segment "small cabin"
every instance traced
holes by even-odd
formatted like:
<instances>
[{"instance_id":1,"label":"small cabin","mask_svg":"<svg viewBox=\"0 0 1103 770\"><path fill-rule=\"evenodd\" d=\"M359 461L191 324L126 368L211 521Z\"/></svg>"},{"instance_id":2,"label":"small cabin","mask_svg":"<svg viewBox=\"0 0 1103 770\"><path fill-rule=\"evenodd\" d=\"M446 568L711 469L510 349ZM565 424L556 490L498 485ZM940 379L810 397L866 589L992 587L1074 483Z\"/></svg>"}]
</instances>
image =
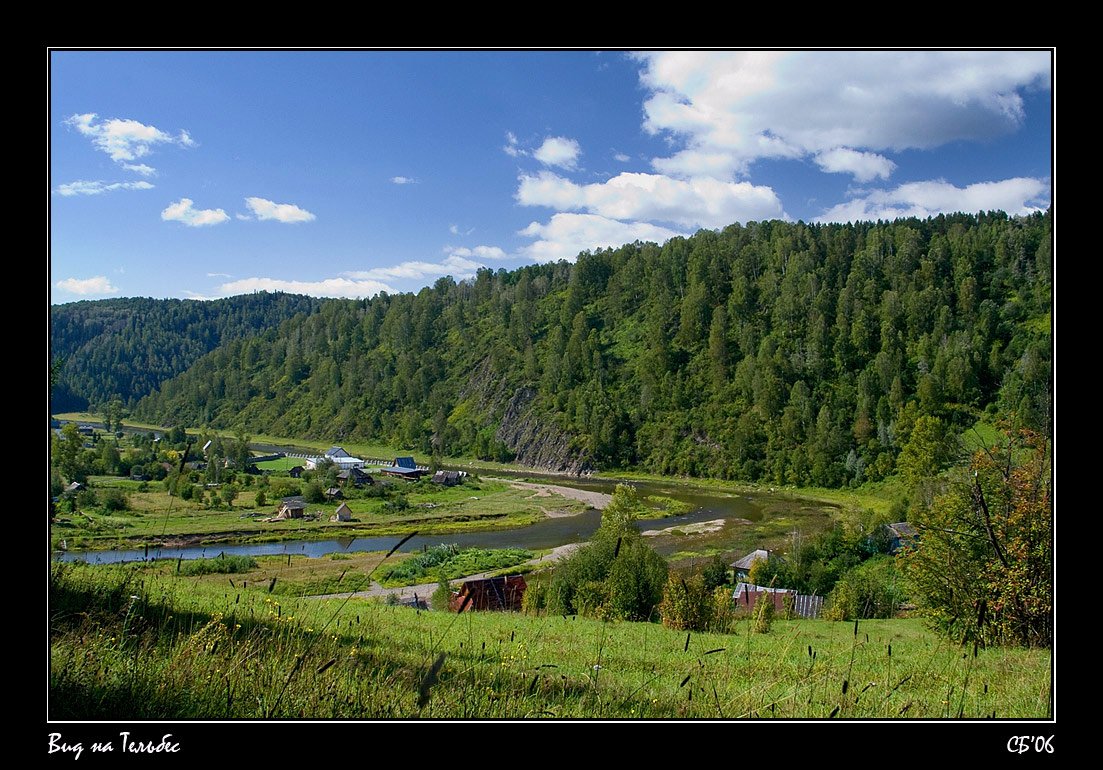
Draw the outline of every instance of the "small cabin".
<instances>
[{"instance_id":1,"label":"small cabin","mask_svg":"<svg viewBox=\"0 0 1103 770\"><path fill-rule=\"evenodd\" d=\"M298 496L294 496L282 499L277 514L275 518L279 520L292 519L303 519L306 506L305 498Z\"/></svg>"},{"instance_id":2,"label":"small cabin","mask_svg":"<svg viewBox=\"0 0 1103 770\"><path fill-rule=\"evenodd\" d=\"M505 576L465 581L456 593L454 592L450 602L450 609L455 612L468 611L520 611L522 607L522 599L527 586L523 576L519 575Z\"/></svg>"},{"instance_id":3,"label":"small cabin","mask_svg":"<svg viewBox=\"0 0 1103 770\"><path fill-rule=\"evenodd\" d=\"M462 479L459 471L450 471L438 470L431 479L431 483L439 484L448 487L460 484Z\"/></svg>"},{"instance_id":4,"label":"small cabin","mask_svg":"<svg viewBox=\"0 0 1103 770\"><path fill-rule=\"evenodd\" d=\"M333 516L330 519L331 522L348 522L352 520L352 514L351 510L347 504L343 502L337 509Z\"/></svg>"}]
</instances>

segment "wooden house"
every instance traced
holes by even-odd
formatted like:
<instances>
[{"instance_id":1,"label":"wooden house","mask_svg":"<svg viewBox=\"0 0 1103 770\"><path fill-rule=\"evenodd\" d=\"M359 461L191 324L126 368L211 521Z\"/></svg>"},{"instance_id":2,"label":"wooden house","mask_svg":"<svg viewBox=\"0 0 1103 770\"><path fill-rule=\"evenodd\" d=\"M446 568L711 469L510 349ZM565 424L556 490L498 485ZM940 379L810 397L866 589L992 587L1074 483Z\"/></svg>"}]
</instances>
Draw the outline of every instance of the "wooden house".
<instances>
[{"instance_id":1,"label":"wooden house","mask_svg":"<svg viewBox=\"0 0 1103 770\"><path fill-rule=\"evenodd\" d=\"M351 484L357 487L367 485L372 485L374 481L371 476L359 468L351 468L342 471L337 474L337 484L342 485Z\"/></svg>"},{"instance_id":2,"label":"wooden house","mask_svg":"<svg viewBox=\"0 0 1103 770\"><path fill-rule=\"evenodd\" d=\"M776 613L780 614L786 611L787 598L792 607L793 615L804 618L815 618L819 616L824 601L824 597L813 595L802 595L791 589L759 586L743 582L739 582L733 594L733 599L736 609L749 612L756 606L760 596L766 596L773 606Z\"/></svg>"},{"instance_id":3,"label":"wooden house","mask_svg":"<svg viewBox=\"0 0 1103 770\"><path fill-rule=\"evenodd\" d=\"M297 479L301 478L304 471L303 466L296 465L289 469L288 474L289 472L290 477Z\"/></svg>"},{"instance_id":4,"label":"wooden house","mask_svg":"<svg viewBox=\"0 0 1103 770\"><path fill-rule=\"evenodd\" d=\"M749 554L734 562L730 565L734 571L736 581L747 578L754 562L758 560L768 561L771 557L771 551L764 549L757 549Z\"/></svg>"},{"instance_id":5,"label":"wooden house","mask_svg":"<svg viewBox=\"0 0 1103 770\"><path fill-rule=\"evenodd\" d=\"M913 545L918 536L918 532L912 525L905 521L885 525L889 539L891 553L895 553L905 547Z\"/></svg>"},{"instance_id":6,"label":"wooden house","mask_svg":"<svg viewBox=\"0 0 1103 770\"><path fill-rule=\"evenodd\" d=\"M285 519L302 519L304 515L306 506L305 498L301 496L293 496L282 499L277 514L275 518L280 520Z\"/></svg>"},{"instance_id":7,"label":"wooden house","mask_svg":"<svg viewBox=\"0 0 1103 770\"><path fill-rule=\"evenodd\" d=\"M456 593L455 591L450 602L450 609L455 612L476 610L481 611L493 610L500 611L521 611L522 599L527 586L523 576L519 575L505 576L465 581Z\"/></svg>"},{"instance_id":8,"label":"wooden house","mask_svg":"<svg viewBox=\"0 0 1103 770\"><path fill-rule=\"evenodd\" d=\"M344 495L340 488L336 487L326 488L324 495L325 494L326 499L331 500L335 500L342 499Z\"/></svg>"},{"instance_id":9,"label":"wooden house","mask_svg":"<svg viewBox=\"0 0 1103 770\"><path fill-rule=\"evenodd\" d=\"M379 468L378 472L384 475L401 478L412 481L418 481L426 471L422 468L419 468L416 464L413 457L408 456L406 457L396 457L391 466Z\"/></svg>"},{"instance_id":10,"label":"wooden house","mask_svg":"<svg viewBox=\"0 0 1103 770\"><path fill-rule=\"evenodd\" d=\"M438 470L431 479L432 483L439 484L445 486L454 486L460 484L462 479L459 471L452 471Z\"/></svg>"},{"instance_id":11,"label":"wooden house","mask_svg":"<svg viewBox=\"0 0 1103 770\"><path fill-rule=\"evenodd\" d=\"M334 514L330 519L331 522L347 522L352 520L352 513L346 502L342 502Z\"/></svg>"}]
</instances>

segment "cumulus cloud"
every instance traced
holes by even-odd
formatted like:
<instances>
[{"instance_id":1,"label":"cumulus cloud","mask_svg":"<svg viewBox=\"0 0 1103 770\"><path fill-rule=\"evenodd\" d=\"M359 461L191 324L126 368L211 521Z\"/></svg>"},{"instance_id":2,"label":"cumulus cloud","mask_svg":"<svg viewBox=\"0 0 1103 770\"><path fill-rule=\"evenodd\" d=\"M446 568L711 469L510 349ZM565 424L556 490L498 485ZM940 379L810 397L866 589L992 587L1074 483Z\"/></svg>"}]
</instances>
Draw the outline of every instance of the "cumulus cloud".
<instances>
[{"instance_id":1,"label":"cumulus cloud","mask_svg":"<svg viewBox=\"0 0 1103 770\"><path fill-rule=\"evenodd\" d=\"M644 104L645 130L683 144L673 155L652 161L657 171L684 176L712 175L723 178L746 171L749 163L760 158L802 158L843 148L862 152L934 147L953 141L987 139L1016 130L1024 120L1022 90L1048 86L1051 59L1046 51L924 51L708 52L641 52L641 84L652 93Z\"/></svg>"},{"instance_id":2,"label":"cumulus cloud","mask_svg":"<svg viewBox=\"0 0 1103 770\"><path fill-rule=\"evenodd\" d=\"M404 176L395 176L391 178L392 183L399 185L416 184L417 180L413 178Z\"/></svg>"},{"instance_id":3,"label":"cumulus cloud","mask_svg":"<svg viewBox=\"0 0 1103 770\"><path fill-rule=\"evenodd\" d=\"M887 179L896 167L895 163L883 156L875 153L861 152L845 148L836 148L828 151L819 153L815 158L817 165L826 172L835 173L851 173L857 182L869 182L876 178Z\"/></svg>"},{"instance_id":4,"label":"cumulus cloud","mask_svg":"<svg viewBox=\"0 0 1103 770\"><path fill-rule=\"evenodd\" d=\"M350 278L362 280L377 280L398 279L415 280L451 274L454 278L461 279L473 276L478 269L484 266L479 263L458 255L451 255L441 262L408 261L395 265L345 273Z\"/></svg>"},{"instance_id":5,"label":"cumulus cloud","mask_svg":"<svg viewBox=\"0 0 1103 770\"><path fill-rule=\"evenodd\" d=\"M312 221L316 218L314 214L293 204L279 204L269 200L257 197L247 197L245 201L247 206L258 220L273 220L285 223L298 223Z\"/></svg>"},{"instance_id":6,"label":"cumulus cloud","mask_svg":"<svg viewBox=\"0 0 1103 770\"><path fill-rule=\"evenodd\" d=\"M73 114L64 123L90 139L95 148L107 154L124 168L145 175L155 173L149 165L128 163L149 155L156 144L173 144L184 147L192 147L196 144L187 131L182 130L174 136L151 125L147 125L135 120L114 118L100 121L95 113Z\"/></svg>"},{"instance_id":7,"label":"cumulus cloud","mask_svg":"<svg viewBox=\"0 0 1103 770\"><path fill-rule=\"evenodd\" d=\"M64 291L80 295L92 295L116 293L120 290L111 284L107 277L102 275L84 279L79 279L71 277L57 282L56 287Z\"/></svg>"},{"instance_id":8,"label":"cumulus cloud","mask_svg":"<svg viewBox=\"0 0 1103 770\"><path fill-rule=\"evenodd\" d=\"M576 140L565 137L547 137L541 145L533 152L533 156L543 164L547 166L554 166L566 169L576 169L578 157L581 153L580 145Z\"/></svg>"},{"instance_id":9,"label":"cumulus cloud","mask_svg":"<svg viewBox=\"0 0 1103 770\"><path fill-rule=\"evenodd\" d=\"M223 209L196 209L192 200L188 198L183 198L178 201L169 205L161 213L161 218L166 221L178 221L190 227L195 227L215 225L228 221L229 217Z\"/></svg>"},{"instance_id":10,"label":"cumulus cloud","mask_svg":"<svg viewBox=\"0 0 1103 770\"><path fill-rule=\"evenodd\" d=\"M975 212L991 210L1001 210L1012 215L1024 215L1043 210L1049 205L1050 186L1047 180L1019 177L1000 181L978 183L959 188L944 180L923 181L903 184L891 190L868 191L852 200L834 206L817 219L822 222L842 222L913 217L924 218L942 213Z\"/></svg>"},{"instance_id":11,"label":"cumulus cloud","mask_svg":"<svg viewBox=\"0 0 1103 770\"><path fill-rule=\"evenodd\" d=\"M581 251L618 246L638 240L662 243L671 238L686 234L644 222L623 222L592 214L556 213L546 225L534 221L517 234L535 239L533 243L523 248L522 253L534 260L542 262L563 259L574 260Z\"/></svg>"},{"instance_id":12,"label":"cumulus cloud","mask_svg":"<svg viewBox=\"0 0 1103 770\"><path fill-rule=\"evenodd\" d=\"M315 281L288 280L264 277L250 277L222 284L219 288L220 294L227 295L265 291L274 292L279 291L324 297L364 298L373 296L382 291L390 293L394 291L389 285L373 280L357 280L345 277L331 278Z\"/></svg>"},{"instance_id":13,"label":"cumulus cloud","mask_svg":"<svg viewBox=\"0 0 1103 770\"><path fill-rule=\"evenodd\" d=\"M96 195L121 189L130 190L140 190L153 189L154 185L144 181L128 182L118 182L110 183L100 180L93 181L85 180L79 180L59 185L57 191L61 196L89 195Z\"/></svg>"},{"instance_id":14,"label":"cumulus cloud","mask_svg":"<svg viewBox=\"0 0 1103 770\"><path fill-rule=\"evenodd\" d=\"M641 173L622 173L604 182L580 185L546 170L536 175L522 175L516 196L520 204L545 206L561 211L585 211L608 219L657 221L673 223L683 227L722 227L733 222L783 217L784 213L780 200L771 188L743 182L728 182L706 177L681 180L661 175Z\"/></svg>"}]
</instances>

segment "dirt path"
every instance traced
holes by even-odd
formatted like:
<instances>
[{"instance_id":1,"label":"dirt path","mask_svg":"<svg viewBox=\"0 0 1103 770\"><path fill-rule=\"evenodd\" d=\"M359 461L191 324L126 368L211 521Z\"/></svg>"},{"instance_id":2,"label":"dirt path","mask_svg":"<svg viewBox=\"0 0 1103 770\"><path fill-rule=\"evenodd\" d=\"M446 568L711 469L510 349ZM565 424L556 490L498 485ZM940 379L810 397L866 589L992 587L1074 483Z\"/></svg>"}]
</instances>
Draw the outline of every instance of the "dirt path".
<instances>
[{"instance_id":1,"label":"dirt path","mask_svg":"<svg viewBox=\"0 0 1103 770\"><path fill-rule=\"evenodd\" d=\"M602 510L608 505L611 499L611 495L604 493L550 484L536 483L517 481L510 479L485 477L491 480L504 482L516 489L534 490L533 498L546 497L556 494L566 498L580 501L597 510ZM575 514L568 512L551 510L546 512L549 517L553 518L570 516Z\"/></svg>"},{"instance_id":2,"label":"dirt path","mask_svg":"<svg viewBox=\"0 0 1103 770\"><path fill-rule=\"evenodd\" d=\"M397 596L400 600L416 598L427 602L438 586L437 582L390 588L386 588L377 583L373 583L369 589L352 593L339 593L315 596L307 598L325 599L355 597L353 598L370 598L374 597L385 598L391 595ZM550 564L561 559L582 545L581 543L571 543L554 548L549 554L526 561L524 565L538 567ZM490 571L452 580L454 585L467 580L484 578L491 576Z\"/></svg>"}]
</instances>

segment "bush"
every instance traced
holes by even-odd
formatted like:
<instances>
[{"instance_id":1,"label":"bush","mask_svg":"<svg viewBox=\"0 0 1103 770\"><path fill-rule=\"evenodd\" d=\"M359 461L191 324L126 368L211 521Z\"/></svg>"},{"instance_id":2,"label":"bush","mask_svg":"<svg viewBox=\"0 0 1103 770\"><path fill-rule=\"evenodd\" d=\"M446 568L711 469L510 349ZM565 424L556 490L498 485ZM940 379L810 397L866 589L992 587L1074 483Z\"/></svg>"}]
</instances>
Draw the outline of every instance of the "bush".
<instances>
[{"instance_id":1,"label":"bush","mask_svg":"<svg viewBox=\"0 0 1103 770\"><path fill-rule=\"evenodd\" d=\"M735 606L732 595L732 589L725 587L718 587L713 590L711 598L712 606L709 630L715 633L730 633L737 618Z\"/></svg>"},{"instance_id":2,"label":"bush","mask_svg":"<svg viewBox=\"0 0 1103 770\"><path fill-rule=\"evenodd\" d=\"M316 504L323 503L326 501L324 489L319 481L315 480L307 484L304 495L307 503Z\"/></svg>"},{"instance_id":3,"label":"bush","mask_svg":"<svg viewBox=\"0 0 1103 770\"><path fill-rule=\"evenodd\" d=\"M769 592L761 592L756 602L753 613L753 624L752 629L754 633L758 633L765 634L770 632L774 615L774 608L772 596Z\"/></svg>"},{"instance_id":4,"label":"bush","mask_svg":"<svg viewBox=\"0 0 1103 770\"><path fill-rule=\"evenodd\" d=\"M439 581L437 587L434 591L430 599L430 606L433 610L440 611L448 611L450 608L450 604L452 596L452 590L449 582L446 578L442 576Z\"/></svg>"},{"instance_id":5,"label":"bush","mask_svg":"<svg viewBox=\"0 0 1103 770\"><path fill-rule=\"evenodd\" d=\"M248 556L222 554L214 558L201 558L182 561L179 570L179 574L187 576L193 576L209 574L228 574L252 571L258 567L255 558Z\"/></svg>"},{"instance_id":6,"label":"bush","mask_svg":"<svg viewBox=\"0 0 1103 770\"><path fill-rule=\"evenodd\" d=\"M114 488L109 488L104 491L101 498L103 506L105 510L111 512L128 510L130 506L128 498L122 490Z\"/></svg>"},{"instance_id":7,"label":"bush","mask_svg":"<svg viewBox=\"0 0 1103 770\"><path fill-rule=\"evenodd\" d=\"M728 584L728 563L718 555L710 560L701 573L705 588L710 591L718 587Z\"/></svg>"},{"instance_id":8,"label":"bush","mask_svg":"<svg viewBox=\"0 0 1103 770\"><path fill-rule=\"evenodd\" d=\"M838 621L873 618L891 618L904 599L897 585L896 574L892 557L874 557L844 574L830 594L823 614L825 619Z\"/></svg>"},{"instance_id":9,"label":"bush","mask_svg":"<svg viewBox=\"0 0 1103 770\"><path fill-rule=\"evenodd\" d=\"M710 589L706 586L703 575L699 573L686 577L672 573L667 580L659 610L664 626L677 630L703 631L708 629L712 621L713 607L713 599Z\"/></svg>"}]
</instances>

